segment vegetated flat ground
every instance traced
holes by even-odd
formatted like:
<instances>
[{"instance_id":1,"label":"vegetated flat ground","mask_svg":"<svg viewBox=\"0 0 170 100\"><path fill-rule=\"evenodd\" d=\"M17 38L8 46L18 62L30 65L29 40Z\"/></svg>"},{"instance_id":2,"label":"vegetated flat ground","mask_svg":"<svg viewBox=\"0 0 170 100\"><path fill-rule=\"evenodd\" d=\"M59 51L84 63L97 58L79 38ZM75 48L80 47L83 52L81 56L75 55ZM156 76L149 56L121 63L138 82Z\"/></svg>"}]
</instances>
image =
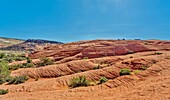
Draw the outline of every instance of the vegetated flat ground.
<instances>
[{"instance_id":1,"label":"vegetated flat ground","mask_svg":"<svg viewBox=\"0 0 170 100\"><path fill-rule=\"evenodd\" d=\"M72 43L65 44L57 46L52 46L44 48L44 50L34 52L30 56L33 60L34 63L38 62L40 57L44 56L51 57L55 59L55 64L36 68L22 68L11 72L11 76L17 76L26 75L31 78L23 84L15 85L8 85L6 84L0 85L0 89L8 89L9 93L5 95L0 95L0 100L71 100L69 99L78 100L142 100L170 100L170 42L168 41L151 40L147 41L127 41L105 40L95 40L93 41L83 41ZM94 81L94 85L94 86L81 87L73 88L68 87L71 79L79 76L86 76L88 80ZM120 76L119 73L122 68L127 68L131 69L131 75ZM101 77L105 77L109 80L105 83L98 85L95 84ZM13 62L13 64L23 63L26 61L20 61L18 62ZM96 66L100 66L97 69ZM132 53L134 54L127 54Z\"/></svg>"},{"instance_id":2,"label":"vegetated flat ground","mask_svg":"<svg viewBox=\"0 0 170 100\"><path fill-rule=\"evenodd\" d=\"M25 83L18 85L0 85L0 88L9 89L10 92L6 95L0 96L0 100L71 100L69 99L76 100L133 100L170 100L170 51L156 51L164 54L158 55L154 55L155 51L151 51L149 52L144 52L127 55L118 56L114 56L82 60L72 61L66 64L72 64L72 67L90 67L96 64L100 63L103 68L94 70L95 69L83 69L87 71L78 72L74 72L71 74L66 75L64 72L60 77L56 77L50 78L55 74L48 72L49 68L53 70L56 65L52 65L41 68L37 68L39 72L32 69L28 70L24 69L20 69L16 71L12 72L12 74L21 74L26 73L31 76L32 73L34 77L35 76L42 73L45 73L39 77L46 76L46 78L41 78L37 81L31 79ZM69 83L69 79L76 76L81 76L79 75L84 75L93 80L98 79L99 76L104 76L110 79L106 83L99 85L84 87L80 87L71 89L66 85ZM121 76L118 75L120 69L128 66L128 67L133 69L136 65L137 66L142 64L146 64L150 67L136 74ZM56 73L60 73L60 70L55 69ZM65 67L61 70L66 70ZM82 66L76 66L80 64ZM27 72L30 70L33 72ZM61 65L62 67L66 65Z\"/></svg>"}]
</instances>

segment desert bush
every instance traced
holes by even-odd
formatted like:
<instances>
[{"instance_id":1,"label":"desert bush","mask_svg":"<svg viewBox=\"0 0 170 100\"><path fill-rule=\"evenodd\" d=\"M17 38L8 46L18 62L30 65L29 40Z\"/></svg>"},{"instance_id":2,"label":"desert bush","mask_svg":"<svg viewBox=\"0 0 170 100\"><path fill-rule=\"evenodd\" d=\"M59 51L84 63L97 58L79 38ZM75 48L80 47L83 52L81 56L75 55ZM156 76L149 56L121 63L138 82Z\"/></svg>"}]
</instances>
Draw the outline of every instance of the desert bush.
<instances>
[{"instance_id":1,"label":"desert bush","mask_svg":"<svg viewBox=\"0 0 170 100\"><path fill-rule=\"evenodd\" d=\"M27 59L27 63L32 63L32 59L28 57Z\"/></svg>"},{"instance_id":2,"label":"desert bush","mask_svg":"<svg viewBox=\"0 0 170 100\"><path fill-rule=\"evenodd\" d=\"M14 57L13 60L18 61L22 61L26 59L27 58L19 57Z\"/></svg>"},{"instance_id":3,"label":"desert bush","mask_svg":"<svg viewBox=\"0 0 170 100\"><path fill-rule=\"evenodd\" d=\"M133 54L134 52L135 51L131 51L131 50L126 53L128 54Z\"/></svg>"},{"instance_id":4,"label":"desert bush","mask_svg":"<svg viewBox=\"0 0 170 100\"><path fill-rule=\"evenodd\" d=\"M0 53L0 59L4 58L6 56L5 53Z\"/></svg>"},{"instance_id":5,"label":"desert bush","mask_svg":"<svg viewBox=\"0 0 170 100\"><path fill-rule=\"evenodd\" d=\"M159 52L155 52L154 55L160 55L164 53Z\"/></svg>"},{"instance_id":6,"label":"desert bush","mask_svg":"<svg viewBox=\"0 0 170 100\"><path fill-rule=\"evenodd\" d=\"M13 77L9 76L8 75L5 79L5 82L9 82Z\"/></svg>"},{"instance_id":7,"label":"desert bush","mask_svg":"<svg viewBox=\"0 0 170 100\"><path fill-rule=\"evenodd\" d=\"M2 60L8 63L10 63L14 60L10 57L6 57L8 58L3 58Z\"/></svg>"},{"instance_id":8,"label":"desert bush","mask_svg":"<svg viewBox=\"0 0 170 100\"><path fill-rule=\"evenodd\" d=\"M26 63L24 66L24 68L29 68L34 67L34 64L32 63Z\"/></svg>"},{"instance_id":9,"label":"desert bush","mask_svg":"<svg viewBox=\"0 0 170 100\"><path fill-rule=\"evenodd\" d=\"M93 68L95 70L96 69L100 69L100 65L98 65Z\"/></svg>"},{"instance_id":10,"label":"desert bush","mask_svg":"<svg viewBox=\"0 0 170 100\"><path fill-rule=\"evenodd\" d=\"M83 57L83 61L84 60L90 59L87 57Z\"/></svg>"},{"instance_id":11,"label":"desert bush","mask_svg":"<svg viewBox=\"0 0 170 100\"><path fill-rule=\"evenodd\" d=\"M9 70L16 70L20 68L23 68L23 64L14 64L16 65L11 65L9 66Z\"/></svg>"},{"instance_id":12,"label":"desert bush","mask_svg":"<svg viewBox=\"0 0 170 100\"><path fill-rule=\"evenodd\" d=\"M107 82L109 80L105 77L101 77L99 80L99 84L101 84Z\"/></svg>"},{"instance_id":13,"label":"desert bush","mask_svg":"<svg viewBox=\"0 0 170 100\"><path fill-rule=\"evenodd\" d=\"M148 42L144 42L144 45L148 45Z\"/></svg>"},{"instance_id":14,"label":"desert bush","mask_svg":"<svg viewBox=\"0 0 170 100\"><path fill-rule=\"evenodd\" d=\"M133 56L128 57L131 58L133 58Z\"/></svg>"},{"instance_id":15,"label":"desert bush","mask_svg":"<svg viewBox=\"0 0 170 100\"><path fill-rule=\"evenodd\" d=\"M29 79L29 77L25 75L23 76L19 76L13 77L9 80L8 84L19 84L23 83Z\"/></svg>"},{"instance_id":16,"label":"desert bush","mask_svg":"<svg viewBox=\"0 0 170 100\"><path fill-rule=\"evenodd\" d=\"M8 77L10 73L8 64L5 62L0 62L0 84L2 84L6 82L5 78L6 80L6 77Z\"/></svg>"},{"instance_id":17,"label":"desert bush","mask_svg":"<svg viewBox=\"0 0 170 100\"><path fill-rule=\"evenodd\" d=\"M0 62L0 78L4 78L8 76L10 73L8 64L5 62Z\"/></svg>"},{"instance_id":18,"label":"desert bush","mask_svg":"<svg viewBox=\"0 0 170 100\"><path fill-rule=\"evenodd\" d=\"M8 93L8 90L0 89L0 95L3 95Z\"/></svg>"},{"instance_id":19,"label":"desert bush","mask_svg":"<svg viewBox=\"0 0 170 100\"><path fill-rule=\"evenodd\" d=\"M39 66L43 66L52 65L54 62L55 61L49 58L42 58L41 57Z\"/></svg>"},{"instance_id":20,"label":"desert bush","mask_svg":"<svg viewBox=\"0 0 170 100\"><path fill-rule=\"evenodd\" d=\"M25 64L20 64L10 65L9 68L11 70L16 70L20 68L31 68L35 66L33 63L23 63Z\"/></svg>"},{"instance_id":21,"label":"desert bush","mask_svg":"<svg viewBox=\"0 0 170 100\"><path fill-rule=\"evenodd\" d=\"M76 87L85 86L89 86L89 82L86 78L85 76L81 76L71 79L69 86L70 87L75 88Z\"/></svg>"},{"instance_id":22,"label":"desert bush","mask_svg":"<svg viewBox=\"0 0 170 100\"><path fill-rule=\"evenodd\" d=\"M141 72L141 70L135 70L130 74L137 74Z\"/></svg>"},{"instance_id":23,"label":"desert bush","mask_svg":"<svg viewBox=\"0 0 170 100\"><path fill-rule=\"evenodd\" d=\"M149 67L147 66L143 66L142 65L141 70L145 70Z\"/></svg>"},{"instance_id":24,"label":"desert bush","mask_svg":"<svg viewBox=\"0 0 170 100\"><path fill-rule=\"evenodd\" d=\"M4 78L0 78L0 84L1 84L5 83L5 79Z\"/></svg>"},{"instance_id":25,"label":"desert bush","mask_svg":"<svg viewBox=\"0 0 170 100\"><path fill-rule=\"evenodd\" d=\"M119 76L126 75L130 75L131 71L131 70L127 68L122 68L124 69L121 69L119 73L121 75Z\"/></svg>"},{"instance_id":26,"label":"desert bush","mask_svg":"<svg viewBox=\"0 0 170 100\"><path fill-rule=\"evenodd\" d=\"M38 81L39 79L40 78L35 78L35 81Z\"/></svg>"},{"instance_id":27,"label":"desert bush","mask_svg":"<svg viewBox=\"0 0 170 100\"><path fill-rule=\"evenodd\" d=\"M6 61L4 62L11 63L13 61L19 61L26 60L26 57L21 55L14 54L10 53L0 53L0 61Z\"/></svg>"}]
</instances>

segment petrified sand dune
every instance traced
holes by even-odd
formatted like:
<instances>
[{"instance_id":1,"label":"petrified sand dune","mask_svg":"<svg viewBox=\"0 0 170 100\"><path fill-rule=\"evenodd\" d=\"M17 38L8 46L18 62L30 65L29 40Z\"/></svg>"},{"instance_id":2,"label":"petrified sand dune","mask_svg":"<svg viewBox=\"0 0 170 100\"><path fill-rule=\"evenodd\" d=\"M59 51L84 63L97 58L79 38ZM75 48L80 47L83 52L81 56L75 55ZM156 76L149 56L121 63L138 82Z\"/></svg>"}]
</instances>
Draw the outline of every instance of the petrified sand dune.
<instances>
[{"instance_id":1,"label":"petrified sand dune","mask_svg":"<svg viewBox=\"0 0 170 100\"><path fill-rule=\"evenodd\" d=\"M94 41L83 41L72 43L65 44L58 46L48 47L41 51L38 51L30 55L33 58L38 58L44 56L58 58L55 63L56 64L37 68L29 68L16 70L11 72L11 75L16 76L24 75L28 75L31 79L25 83L18 85L0 85L0 88L5 89L9 89L9 93L3 96L0 96L0 99L5 100L37 100L41 99L54 100L71 100L69 99L78 100L80 99L85 100L143 100L169 100L170 98L170 47L170 42L168 41L149 40L145 41L124 41L102 40L96 40ZM98 81L101 77L105 77L109 79L106 83L98 85L85 87L80 87L72 89L68 87L71 79L80 76L86 76L88 80L94 81ZM132 73L131 75L120 76L119 73L122 68L128 68L132 70ZM133 54L126 54L130 51L133 51ZM143 66L148 68L145 70L141 69ZM40 79L37 81L31 78L38 78ZM141 70L137 73L133 73L136 70ZM160 54L155 54L155 52L162 53ZM96 70L96 65L98 67Z\"/></svg>"},{"instance_id":2,"label":"petrified sand dune","mask_svg":"<svg viewBox=\"0 0 170 100\"><path fill-rule=\"evenodd\" d=\"M120 58L114 57L110 58L98 59L84 60L74 61L62 64L51 65L43 67L38 68L34 68L20 69L12 72L12 75L28 75L29 77L36 78L43 78L58 77L72 74L80 72L89 71L87 70L92 70L101 63L106 63L106 64L110 62L109 61L112 63L116 62L116 61L120 60ZM107 68L108 64L107 66L105 65Z\"/></svg>"},{"instance_id":3,"label":"petrified sand dune","mask_svg":"<svg viewBox=\"0 0 170 100\"><path fill-rule=\"evenodd\" d=\"M81 58L86 57L91 58L95 58L107 56L122 55L126 54L130 51L137 52L149 51L165 49L169 50L170 49L169 44L170 46L169 41L135 41L131 40L127 41L123 41L107 40L96 40L92 41L84 41L72 43L65 44L57 46L46 47L44 50L36 52L30 55L30 57L35 58L44 57L50 57L52 56L57 58L59 57L60 59L68 57L78 55L78 54L80 55L75 57ZM145 44L146 42L147 44L147 45Z\"/></svg>"}]
</instances>

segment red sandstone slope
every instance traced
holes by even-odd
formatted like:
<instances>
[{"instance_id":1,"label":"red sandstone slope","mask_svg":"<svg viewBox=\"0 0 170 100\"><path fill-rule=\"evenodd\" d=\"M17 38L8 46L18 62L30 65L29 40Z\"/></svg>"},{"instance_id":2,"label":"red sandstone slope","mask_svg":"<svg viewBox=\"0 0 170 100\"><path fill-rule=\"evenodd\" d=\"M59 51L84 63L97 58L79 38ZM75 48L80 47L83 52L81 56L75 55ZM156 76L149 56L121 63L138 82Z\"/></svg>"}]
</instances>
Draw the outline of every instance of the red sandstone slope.
<instances>
[{"instance_id":1,"label":"red sandstone slope","mask_svg":"<svg viewBox=\"0 0 170 100\"><path fill-rule=\"evenodd\" d=\"M41 77L48 76L45 78L40 78L38 81L30 80L25 83L18 85L0 85L0 88L9 89L10 93L6 95L0 97L0 99L5 100L26 100L30 99L37 100L41 99L56 100L56 99L61 100L67 100L71 99L76 100L82 99L83 100L121 100L119 99L126 100L128 99L133 100L139 99L140 100L151 100L149 99L158 100L169 100L170 96L169 97L170 83L170 72L169 74L170 68L169 64L170 62L170 51L158 51L164 54L160 55L154 55L154 51L150 52L142 52L133 54L114 57L107 57L99 58L74 61L62 64L57 64L53 66L47 66L40 68L22 69L12 72L12 74L25 74L30 76L34 76L38 75ZM85 75L89 79L94 80L98 80L102 76L106 77L110 80L103 84L94 86L84 87L80 87L73 89L68 88L68 85L71 78L76 77L81 75ZM138 67L143 65L148 65L149 68L140 72L141 73L124 76L119 76L119 72L121 68L129 67L133 70L138 69ZM95 64L107 64L109 65L95 70L90 68L95 67ZM83 72L77 70L81 70L84 69ZM69 71L73 73L65 73ZM56 75L62 74L60 77ZM134 58L130 58L131 55Z\"/></svg>"},{"instance_id":2,"label":"red sandstone slope","mask_svg":"<svg viewBox=\"0 0 170 100\"><path fill-rule=\"evenodd\" d=\"M56 61L53 65L35 68L22 68L11 72L12 77L13 76L27 75L31 78L25 83L17 85L5 85L7 84L0 85L0 88L9 90L9 93L3 96L0 96L0 100L40 100L38 99L47 100L71 100L69 99L78 100L129 100L137 100L135 99L144 100L170 100L170 72L170 41L147 40L149 41L126 41L104 40L95 40L93 41L84 41L72 43L65 44L58 46L54 46L48 47L41 51L37 51L29 56L33 58L38 58L44 56L50 57L54 57ZM74 77L82 76L82 75L87 77L90 80L94 82L99 80L101 77L105 77L109 79L106 83L99 85L84 87L80 87L72 89L68 87L70 80ZM120 76L119 73L122 68L128 68L132 70L132 75ZM148 67L144 70L140 70L144 66ZM133 50L134 54L125 55L128 53L132 52ZM34 81L36 80L32 78L39 78L39 81ZM162 53L159 55L155 54L155 52ZM137 70L141 71L137 73L133 73ZM95 69L96 66L101 66L97 69ZM87 57L91 59L81 59ZM34 59L33 62L39 59ZM121 56L114 56L119 55Z\"/></svg>"},{"instance_id":3,"label":"red sandstone slope","mask_svg":"<svg viewBox=\"0 0 170 100\"><path fill-rule=\"evenodd\" d=\"M83 41L70 43L57 46L52 46L44 48L44 50L38 51L31 54L30 55L31 58L50 57L54 57L56 61L61 61L66 62L72 60L85 58L96 58L108 56L121 55L127 54L133 52L142 52L146 51L163 50L170 50L170 41L149 40L145 41L135 40L126 40L122 41L118 40L95 40L91 41Z\"/></svg>"}]
</instances>

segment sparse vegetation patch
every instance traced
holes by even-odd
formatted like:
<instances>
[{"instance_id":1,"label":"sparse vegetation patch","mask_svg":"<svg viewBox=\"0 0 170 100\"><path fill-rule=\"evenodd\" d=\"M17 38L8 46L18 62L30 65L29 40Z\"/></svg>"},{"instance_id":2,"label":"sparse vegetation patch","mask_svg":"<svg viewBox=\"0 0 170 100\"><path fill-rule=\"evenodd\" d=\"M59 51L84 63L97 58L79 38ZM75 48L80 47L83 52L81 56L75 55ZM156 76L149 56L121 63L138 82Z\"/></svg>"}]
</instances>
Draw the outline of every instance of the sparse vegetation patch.
<instances>
[{"instance_id":1,"label":"sparse vegetation patch","mask_svg":"<svg viewBox=\"0 0 170 100\"><path fill-rule=\"evenodd\" d=\"M81 76L71 79L69 86L70 87L75 88L76 87L85 86L89 86L90 84L89 85L89 80L87 80L86 76Z\"/></svg>"},{"instance_id":2,"label":"sparse vegetation patch","mask_svg":"<svg viewBox=\"0 0 170 100\"><path fill-rule=\"evenodd\" d=\"M9 63L13 62L14 61L19 61L26 60L27 56L26 58L24 54L20 54L6 53L0 53L0 62L4 62L2 61Z\"/></svg>"},{"instance_id":3,"label":"sparse vegetation patch","mask_svg":"<svg viewBox=\"0 0 170 100\"><path fill-rule=\"evenodd\" d=\"M39 63L38 63L37 67L43 66L52 65L54 62L55 61L49 58L44 57L46 58L41 58Z\"/></svg>"},{"instance_id":4,"label":"sparse vegetation patch","mask_svg":"<svg viewBox=\"0 0 170 100\"><path fill-rule=\"evenodd\" d=\"M29 77L25 75L23 76L19 76L13 77L9 80L8 84L19 84L23 83L29 79Z\"/></svg>"}]
</instances>

